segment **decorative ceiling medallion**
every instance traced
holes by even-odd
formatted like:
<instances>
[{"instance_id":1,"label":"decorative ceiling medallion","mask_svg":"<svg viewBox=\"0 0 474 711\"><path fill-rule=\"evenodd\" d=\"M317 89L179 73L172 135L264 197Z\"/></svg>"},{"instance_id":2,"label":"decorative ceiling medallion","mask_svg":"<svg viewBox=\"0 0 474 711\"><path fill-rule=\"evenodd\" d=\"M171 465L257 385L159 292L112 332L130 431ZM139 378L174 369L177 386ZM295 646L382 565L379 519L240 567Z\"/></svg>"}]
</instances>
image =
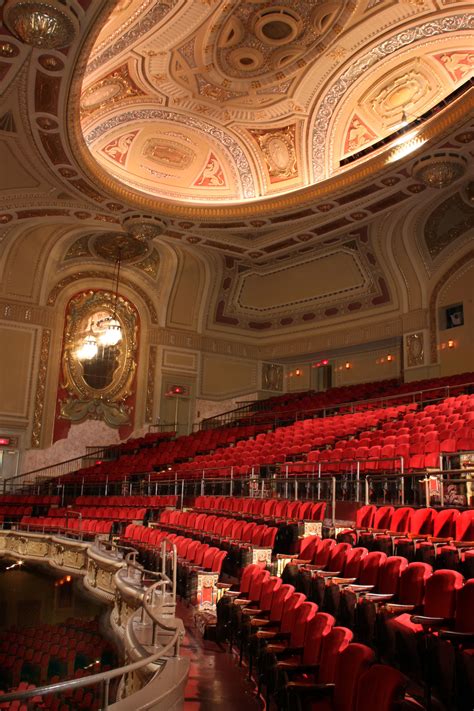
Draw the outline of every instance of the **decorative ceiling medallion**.
<instances>
[{"instance_id":1,"label":"decorative ceiling medallion","mask_svg":"<svg viewBox=\"0 0 474 711\"><path fill-rule=\"evenodd\" d=\"M163 220L156 218L152 220L147 220L139 216L133 216L124 219L123 224L124 227L131 236L137 240L147 242L161 235L167 228L167 223Z\"/></svg>"},{"instance_id":2,"label":"decorative ceiling medallion","mask_svg":"<svg viewBox=\"0 0 474 711\"><path fill-rule=\"evenodd\" d=\"M125 233L101 233L96 236L92 244L92 248L96 255L108 261L115 263L120 252L121 262L130 262L142 259L149 254L150 248L147 242Z\"/></svg>"},{"instance_id":3,"label":"decorative ceiling medallion","mask_svg":"<svg viewBox=\"0 0 474 711\"><path fill-rule=\"evenodd\" d=\"M293 123L293 125L283 128L276 129L250 130L251 134L257 142L263 154L268 170L271 183L289 179L298 175L297 157L295 144L296 142L296 127Z\"/></svg>"},{"instance_id":4,"label":"decorative ceiling medallion","mask_svg":"<svg viewBox=\"0 0 474 711\"><path fill-rule=\"evenodd\" d=\"M83 93L81 99L81 110L85 113L93 112L100 108L105 106L109 109L110 105L129 98L137 96L144 95L142 91L136 84L130 76L127 64L126 63L86 89Z\"/></svg>"},{"instance_id":5,"label":"decorative ceiling medallion","mask_svg":"<svg viewBox=\"0 0 474 711\"><path fill-rule=\"evenodd\" d=\"M458 179L465 173L467 161L463 156L454 153L446 152L442 152L421 158L413 165L412 174L415 179L419 180L428 187L440 189L446 188Z\"/></svg>"},{"instance_id":6,"label":"decorative ceiling medallion","mask_svg":"<svg viewBox=\"0 0 474 711\"><path fill-rule=\"evenodd\" d=\"M170 167L174 169L183 170L189 167L196 158L196 153L190 148L179 142L159 137L149 139L145 144L142 153L144 157L155 163Z\"/></svg>"},{"instance_id":7,"label":"decorative ceiling medallion","mask_svg":"<svg viewBox=\"0 0 474 711\"><path fill-rule=\"evenodd\" d=\"M3 11L4 22L14 35L27 44L39 48L51 49L56 48L63 48L71 44L79 32L79 22L77 16L66 3L59 0L8 0Z\"/></svg>"}]
</instances>

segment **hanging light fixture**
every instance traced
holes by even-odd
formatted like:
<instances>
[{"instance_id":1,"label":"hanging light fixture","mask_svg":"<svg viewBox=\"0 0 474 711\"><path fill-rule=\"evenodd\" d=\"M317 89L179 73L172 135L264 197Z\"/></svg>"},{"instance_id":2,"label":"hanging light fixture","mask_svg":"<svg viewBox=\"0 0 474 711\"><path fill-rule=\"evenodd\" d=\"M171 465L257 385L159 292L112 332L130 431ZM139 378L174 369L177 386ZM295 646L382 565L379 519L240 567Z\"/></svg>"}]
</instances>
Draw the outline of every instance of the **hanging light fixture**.
<instances>
[{"instance_id":1,"label":"hanging light fixture","mask_svg":"<svg viewBox=\"0 0 474 711\"><path fill-rule=\"evenodd\" d=\"M100 342L104 347L117 345L122 338L122 328L117 317L117 307L119 287L121 260L121 252L119 248L114 270L114 286L113 307L112 314L98 321L97 324L100 328L104 328L104 330L100 337Z\"/></svg>"},{"instance_id":2,"label":"hanging light fixture","mask_svg":"<svg viewBox=\"0 0 474 711\"><path fill-rule=\"evenodd\" d=\"M96 357L98 352L98 348L97 339L93 331L91 326L86 335L81 345L78 349L76 353L79 360L91 360Z\"/></svg>"}]
</instances>

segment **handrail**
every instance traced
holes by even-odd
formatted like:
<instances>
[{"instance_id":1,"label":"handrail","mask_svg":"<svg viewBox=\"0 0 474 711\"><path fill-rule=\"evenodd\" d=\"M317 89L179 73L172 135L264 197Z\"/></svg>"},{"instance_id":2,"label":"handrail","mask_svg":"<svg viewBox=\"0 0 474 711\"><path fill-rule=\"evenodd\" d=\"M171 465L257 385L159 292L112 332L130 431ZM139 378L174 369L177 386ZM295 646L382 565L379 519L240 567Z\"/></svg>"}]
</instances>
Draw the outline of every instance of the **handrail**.
<instances>
[{"instance_id":1,"label":"handrail","mask_svg":"<svg viewBox=\"0 0 474 711\"><path fill-rule=\"evenodd\" d=\"M442 384L430 388L418 389L370 398L358 400L354 400L326 405L314 408L298 410L298 408L289 408L285 410L280 410L272 414L271 409L263 409L253 412L249 409L252 405L246 405L202 420L200 424L200 429L208 429L207 425L213 426L212 421L216 421L216 427L220 426L218 420L234 414L237 419L239 414L244 414L249 413L248 422L241 423L242 425L251 424L252 414L258 417L258 422L264 425L265 421L259 418L267 412L269 416L269 421L273 420L284 419L284 415L293 415L295 420L302 419L301 415L308 415L320 412L326 413L353 406L396 400L403 398L413 398L412 401L416 402L416 396L423 396L423 394L446 389L448 398L450 389L473 386L474 382L467 382L456 384ZM310 394L317 395L319 391L309 390L302 392L302 395ZM261 402L262 404L266 402L257 400L252 402L255 404ZM235 421L232 417L228 422ZM419 400L423 403L423 397ZM433 398L434 401L441 398Z\"/></svg>"},{"instance_id":2,"label":"handrail","mask_svg":"<svg viewBox=\"0 0 474 711\"><path fill-rule=\"evenodd\" d=\"M28 477L40 476L42 472L46 472L51 469L59 467L64 467L68 468L68 465L72 465L73 463L80 462L85 459L89 459L99 457L101 453L108 451L110 446L105 445L96 450L65 460L33 470L4 479L3 484L3 493L7 493L7 483ZM81 466L77 468L86 468ZM73 471L74 467L70 470Z\"/></svg>"},{"instance_id":3,"label":"handrail","mask_svg":"<svg viewBox=\"0 0 474 711\"><path fill-rule=\"evenodd\" d=\"M157 581L143 593L143 605L154 625L158 625L165 631L175 630L173 635L169 642L153 654L136 662L109 671L78 679L69 680L18 692L12 692L1 696L2 703L11 701L28 699L37 696L44 696L67 690L81 688L98 684L104 685L104 702L102 706L102 711L106 711L109 707L109 686L111 680L155 663L162 667L166 666L166 655L174 648L174 657L178 657L180 641L184 631L181 620L177 619L175 628L168 626L160 619L148 601L147 594L154 601L154 592L163 582ZM162 544L162 552L166 550L165 540ZM161 604L165 602L162 595ZM128 624L134 619L132 615Z\"/></svg>"}]
</instances>

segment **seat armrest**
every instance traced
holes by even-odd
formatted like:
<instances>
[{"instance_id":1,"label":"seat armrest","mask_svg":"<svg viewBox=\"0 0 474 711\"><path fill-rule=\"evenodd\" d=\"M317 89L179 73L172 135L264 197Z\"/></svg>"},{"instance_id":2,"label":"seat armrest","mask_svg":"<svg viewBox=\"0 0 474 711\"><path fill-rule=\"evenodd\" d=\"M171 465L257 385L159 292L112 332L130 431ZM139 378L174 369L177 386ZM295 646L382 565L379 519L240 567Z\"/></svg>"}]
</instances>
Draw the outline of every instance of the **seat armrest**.
<instances>
[{"instance_id":1,"label":"seat armrest","mask_svg":"<svg viewBox=\"0 0 474 711\"><path fill-rule=\"evenodd\" d=\"M350 578L336 577L332 578L332 583L333 583L340 586L345 586L349 585L352 587L356 587L358 586L353 586L351 585L355 582L357 578Z\"/></svg>"},{"instance_id":2,"label":"seat armrest","mask_svg":"<svg viewBox=\"0 0 474 711\"><path fill-rule=\"evenodd\" d=\"M371 589L372 591L374 587L374 585L360 585L356 584L352 585L352 584L348 586L353 592L358 593L370 593Z\"/></svg>"},{"instance_id":3,"label":"seat armrest","mask_svg":"<svg viewBox=\"0 0 474 711\"><path fill-rule=\"evenodd\" d=\"M412 612L416 606L414 605L392 603L388 603L386 606L387 611L396 615L401 614L407 612Z\"/></svg>"},{"instance_id":4,"label":"seat armrest","mask_svg":"<svg viewBox=\"0 0 474 711\"><path fill-rule=\"evenodd\" d=\"M285 649L280 652L278 652L278 656L280 659L284 659L286 657L290 657L295 655L299 655L303 654L304 650L304 647L286 647Z\"/></svg>"},{"instance_id":5,"label":"seat armrest","mask_svg":"<svg viewBox=\"0 0 474 711\"><path fill-rule=\"evenodd\" d=\"M441 639L445 639L459 644L470 643L474 642L474 632L466 632L450 630L439 630L438 635Z\"/></svg>"},{"instance_id":6,"label":"seat armrest","mask_svg":"<svg viewBox=\"0 0 474 711\"><path fill-rule=\"evenodd\" d=\"M342 571L331 571L321 570L323 571L318 571L317 574L318 575L325 578L332 578L340 576L341 572Z\"/></svg>"},{"instance_id":7,"label":"seat armrest","mask_svg":"<svg viewBox=\"0 0 474 711\"><path fill-rule=\"evenodd\" d=\"M312 672L316 673L319 669L320 665L318 664L310 665L306 665L300 664L302 665L298 665L292 666L291 671L294 672L292 671L299 673L308 673ZM297 681L295 682L290 682L293 684L297 684L302 683Z\"/></svg>"},{"instance_id":8,"label":"seat armrest","mask_svg":"<svg viewBox=\"0 0 474 711\"><path fill-rule=\"evenodd\" d=\"M449 618L435 617L426 616L422 615L411 615L410 619L412 623L421 625L424 627L434 627L443 625L447 625L452 624L453 620Z\"/></svg>"},{"instance_id":9,"label":"seat armrest","mask_svg":"<svg viewBox=\"0 0 474 711\"><path fill-rule=\"evenodd\" d=\"M394 597L394 593L390 594L388 593L384 594L380 593L376 593L368 592L365 596L364 600L365 599L375 602L380 603L388 602L389 601Z\"/></svg>"},{"instance_id":10,"label":"seat armrest","mask_svg":"<svg viewBox=\"0 0 474 711\"><path fill-rule=\"evenodd\" d=\"M271 621L267 619L258 618L254 618L250 620L250 623L251 627L266 627L275 625Z\"/></svg>"}]
</instances>

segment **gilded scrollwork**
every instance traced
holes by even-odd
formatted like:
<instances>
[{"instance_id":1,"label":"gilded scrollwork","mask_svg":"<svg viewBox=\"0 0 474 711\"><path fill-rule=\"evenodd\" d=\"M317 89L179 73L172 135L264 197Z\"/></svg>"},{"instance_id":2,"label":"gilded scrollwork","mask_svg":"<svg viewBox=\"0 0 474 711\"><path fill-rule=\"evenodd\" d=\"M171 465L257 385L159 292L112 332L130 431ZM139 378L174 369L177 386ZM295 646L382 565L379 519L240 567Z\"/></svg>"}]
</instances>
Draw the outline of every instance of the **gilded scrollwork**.
<instances>
[{"instance_id":1,"label":"gilded scrollwork","mask_svg":"<svg viewBox=\"0 0 474 711\"><path fill-rule=\"evenodd\" d=\"M103 291L87 291L76 296L69 303L66 321L63 358L63 386L67 393L67 397L61 401L60 416L73 422L80 422L86 419L103 419L109 426L116 427L130 423L130 408L125 402L132 393L136 367L137 337L137 315L135 309L125 298ZM112 313L122 327L122 338L117 344L101 348L95 358L89 361L79 358L77 351L80 338L92 328L92 324L97 322L98 317L109 317Z\"/></svg>"},{"instance_id":2,"label":"gilded scrollwork","mask_svg":"<svg viewBox=\"0 0 474 711\"><path fill-rule=\"evenodd\" d=\"M43 421L43 412L45 400L45 394L47 371L49 356L51 336L51 329L43 329L41 338L40 357L34 408L33 423L31 439L31 444L33 448L39 448L41 443L41 433Z\"/></svg>"}]
</instances>

